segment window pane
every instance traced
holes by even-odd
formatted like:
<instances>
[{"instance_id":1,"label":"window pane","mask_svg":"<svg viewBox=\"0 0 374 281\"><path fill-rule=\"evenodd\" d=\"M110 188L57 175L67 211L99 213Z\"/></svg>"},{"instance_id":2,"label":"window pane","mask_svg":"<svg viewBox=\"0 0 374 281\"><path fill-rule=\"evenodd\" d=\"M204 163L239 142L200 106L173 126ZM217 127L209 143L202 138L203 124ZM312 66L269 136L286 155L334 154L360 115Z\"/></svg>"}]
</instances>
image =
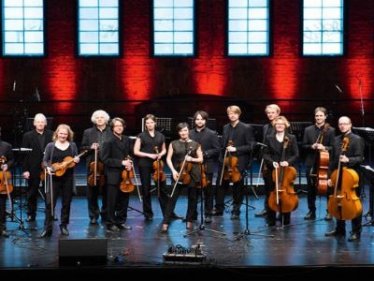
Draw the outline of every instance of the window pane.
<instances>
[{"instance_id":1,"label":"window pane","mask_svg":"<svg viewBox=\"0 0 374 281\"><path fill-rule=\"evenodd\" d=\"M79 55L119 55L119 0L79 0L79 7L78 5L79 13L79 26L78 24L79 32Z\"/></svg>"},{"instance_id":2,"label":"window pane","mask_svg":"<svg viewBox=\"0 0 374 281\"><path fill-rule=\"evenodd\" d=\"M269 55L269 0L228 0L228 55Z\"/></svg>"},{"instance_id":3,"label":"window pane","mask_svg":"<svg viewBox=\"0 0 374 281\"><path fill-rule=\"evenodd\" d=\"M168 55L181 55L186 56L194 54L194 0L153 0L153 38L154 36L153 51L154 55L159 55L163 56Z\"/></svg>"},{"instance_id":4,"label":"window pane","mask_svg":"<svg viewBox=\"0 0 374 281\"><path fill-rule=\"evenodd\" d=\"M344 32L343 27L343 0L304 0L303 13L303 55L343 55L343 36Z\"/></svg>"},{"instance_id":5,"label":"window pane","mask_svg":"<svg viewBox=\"0 0 374 281\"><path fill-rule=\"evenodd\" d=\"M18 55L22 56L35 55L44 55L44 19L43 6L44 2L41 0L4 0L2 3L2 9L3 13L2 22L3 54L4 56L11 55Z\"/></svg>"}]
</instances>

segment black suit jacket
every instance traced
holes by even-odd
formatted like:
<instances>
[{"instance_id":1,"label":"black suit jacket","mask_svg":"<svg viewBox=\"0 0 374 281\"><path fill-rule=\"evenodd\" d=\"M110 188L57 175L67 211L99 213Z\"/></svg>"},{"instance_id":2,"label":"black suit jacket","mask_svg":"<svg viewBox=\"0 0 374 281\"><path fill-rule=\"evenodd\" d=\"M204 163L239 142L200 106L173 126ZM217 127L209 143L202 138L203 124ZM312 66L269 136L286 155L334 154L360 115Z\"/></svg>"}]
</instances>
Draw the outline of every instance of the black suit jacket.
<instances>
[{"instance_id":1,"label":"black suit jacket","mask_svg":"<svg viewBox=\"0 0 374 281\"><path fill-rule=\"evenodd\" d=\"M34 130L27 132L23 135L22 147L31 149L33 150L25 153L25 157L23 163L23 171L29 171L32 177L39 177L42 169L41 165L43 160L43 156L45 148L48 143L52 142L53 131L46 129L44 132L45 136L44 143L41 147L38 138L38 134L36 130Z\"/></svg>"},{"instance_id":2,"label":"black suit jacket","mask_svg":"<svg viewBox=\"0 0 374 281\"><path fill-rule=\"evenodd\" d=\"M222 148L220 157L220 161L222 163L225 150L227 146L229 140L232 140L237 150L233 155L237 156L239 161L238 165L241 172L247 169L250 162L250 153L252 149L254 142L254 138L252 128L249 124L244 123L240 121L234 129L230 123L226 124L223 129L222 142L223 147Z\"/></svg>"},{"instance_id":3,"label":"black suit jacket","mask_svg":"<svg viewBox=\"0 0 374 281\"><path fill-rule=\"evenodd\" d=\"M316 141L318 137L321 132L322 131L315 126L316 125L312 125L305 128L304 133L303 140L302 144L303 148L306 152L305 164L310 167L314 165L315 164L316 156L315 158L316 154L317 151L311 148L311 147ZM326 148L329 152L331 155L331 151L334 143L335 133L335 129L329 126L323 137L322 143Z\"/></svg>"},{"instance_id":4,"label":"black suit jacket","mask_svg":"<svg viewBox=\"0 0 374 281\"><path fill-rule=\"evenodd\" d=\"M218 137L215 131L212 130L208 128L205 128L199 132L195 129L191 130L189 135L191 139L199 143L201 146L204 158L204 163L206 163L207 168L206 173L213 173L214 171L214 166L218 158L220 151L220 145Z\"/></svg>"},{"instance_id":5,"label":"black suit jacket","mask_svg":"<svg viewBox=\"0 0 374 281\"><path fill-rule=\"evenodd\" d=\"M345 154L349 159L349 163L344 163L343 165L349 168L351 168L359 172L360 168L360 164L364 161L364 149L365 145L363 139L359 136L351 132L351 133L345 135L349 138L349 143L348 148ZM342 142L343 136L342 135L335 137L335 140L333 149L332 158L330 161L329 170L329 175L334 170L338 168L339 159L342 152Z\"/></svg>"},{"instance_id":6,"label":"black suit jacket","mask_svg":"<svg viewBox=\"0 0 374 281\"><path fill-rule=\"evenodd\" d=\"M289 165L293 165L299 156L298 146L296 137L294 135L285 133L289 140L289 142L285 151L284 159L282 159L283 143L279 143L276 139L275 134L271 135L268 135L265 141L266 146L263 158L266 161L266 165L270 168L268 169L273 169L273 162L288 161Z\"/></svg>"},{"instance_id":7,"label":"black suit jacket","mask_svg":"<svg viewBox=\"0 0 374 281\"><path fill-rule=\"evenodd\" d=\"M98 130L96 126L93 126L93 127L86 129L83 134L81 145L81 150L88 150L89 152L87 155L86 159L86 163L87 167L93 160L94 162L94 149L91 149L91 145L94 143L99 143L99 151L101 151L101 146L112 137L112 131L111 131L109 126L105 126L107 127L102 131ZM99 159L101 159L101 153L99 153Z\"/></svg>"},{"instance_id":8,"label":"black suit jacket","mask_svg":"<svg viewBox=\"0 0 374 281\"><path fill-rule=\"evenodd\" d=\"M121 180L121 172L123 171L124 167L121 162L125 159L125 157L129 156L132 151L131 143L128 137L123 135L121 139L113 135L109 140L104 142L101 152L101 158L105 166L105 172L107 184L114 185L118 185Z\"/></svg>"}]
</instances>

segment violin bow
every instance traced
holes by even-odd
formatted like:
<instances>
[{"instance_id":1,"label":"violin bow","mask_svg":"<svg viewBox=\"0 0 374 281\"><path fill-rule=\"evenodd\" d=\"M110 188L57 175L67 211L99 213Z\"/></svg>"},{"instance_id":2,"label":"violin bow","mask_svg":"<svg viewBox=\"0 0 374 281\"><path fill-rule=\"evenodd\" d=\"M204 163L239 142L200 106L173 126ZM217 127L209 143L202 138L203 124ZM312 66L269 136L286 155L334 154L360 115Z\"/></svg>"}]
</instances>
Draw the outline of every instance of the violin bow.
<instances>
[{"instance_id":1,"label":"violin bow","mask_svg":"<svg viewBox=\"0 0 374 281\"><path fill-rule=\"evenodd\" d=\"M97 146L95 146L94 153L94 186L97 186L97 166L98 154L98 150Z\"/></svg>"},{"instance_id":2,"label":"violin bow","mask_svg":"<svg viewBox=\"0 0 374 281\"><path fill-rule=\"evenodd\" d=\"M8 180L6 176L6 173L3 168L2 170L5 186L6 187L7 195L8 199L11 212L13 215L13 204L11 198L9 189Z\"/></svg>"},{"instance_id":3,"label":"violin bow","mask_svg":"<svg viewBox=\"0 0 374 281\"><path fill-rule=\"evenodd\" d=\"M131 169L133 169L134 177L134 179L138 195L139 201L142 202L143 202L141 193L140 192L139 184L138 183L136 174L135 169L132 161L131 165Z\"/></svg>"},{"instance_id":4,"label":"violin bow","mask_svg":"<svg viewBox=\"0 0 374 281\"><path fill-rule=\"evenodd\" d=\"M219 186L223 186L222 185L223 178L225 166L225 160L227 156L227 151L228 153L227 147L226 147L223 160L222 165L222 167L221 171L220 176Z\"/></svg>"},{"instance_id":5,"label":"violin bow","mask_svg":"<svg viewBox=\"0 0 374 281\"><path fill-rule=\"evenodd\" d=\"M157 161L156 159L157 163L157 195L159 199L160 197L160 160L158 158L159 153L157 145L156 147L155 145L154 149L157 155Z\"/></svg>"}]
</instances>

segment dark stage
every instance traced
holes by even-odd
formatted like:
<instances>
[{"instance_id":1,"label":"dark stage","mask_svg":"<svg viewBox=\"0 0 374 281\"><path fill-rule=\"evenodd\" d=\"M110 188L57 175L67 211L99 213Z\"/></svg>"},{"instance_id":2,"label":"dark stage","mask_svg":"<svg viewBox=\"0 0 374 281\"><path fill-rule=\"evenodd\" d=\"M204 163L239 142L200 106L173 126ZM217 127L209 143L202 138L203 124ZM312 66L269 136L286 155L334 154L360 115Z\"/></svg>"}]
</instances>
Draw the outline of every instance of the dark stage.
<instances>
[{"instance_id":1,"label":"dark stage","mask_svg":"<svg viewBox=\"0 0 374 281\"><path fill-rule=\"evenodd\" d=\"M167 234L160 233L162 217L156 197L152 203L155 214L153 221L145 221L142 214L138 212L141 207L135 194L130 201L131 208L128 213L128 223L132 226L132 230L123 230L117 234L107 233L103 224L89 225L86 201L85 197L74 197L71 212L71 221L69 226L70 236L62 237L56 220L52 237L45 239L39 239L43 226L44 213L41 208L38 213L36 222L24 223L25 230L19 229L20 224L8 218L7 225L10 237L0 239L1 261L0 259L1 274L49 274L58 276L82 274L119 274L123 271L141 274L146 273L168 275L188 273L190 277L199 277L198 273L209 272L230 278L243 277L250 275L269 277L273 275L295 277L305 274L309 276L318 276L325 273L344 274L353 270L366 271L374 271L374 228L370 225L363 228L360 242L348 242L347 237L338 239L324 236L324 233L334 227L334 221L324 221L326 202L324 198L317 199L317 221L305 221L303 218L306 213L306 197L300 196L299 208L291 216L291 225L282 228L277 221L278 227L266 227L264 218L255 217L255 212L261 210L263 205L263 196L258 200L251 194L248 225L249 234L239 235L246 230L245 205L241 208L240 220L231 221L228 207L223 217L213 217L213 223L205 224L205 228L188 236L184 223L180 220L173 221ZM163 255L173 246L179 249L181 254L186 249L197 246L201 248L203 260L194 259L190 260L165 261ZM87 259L79 257L102 247L98 242L103 242L106 237L107 243L106 254L103 261L96 260L92 257ZM177 204L176 213L184 216L187 202L185 196L181 196ZM61 261L76 264L65 266L60 264L59 259L66 252L73 257ZM364 213L368 211L369 197L365 196L362 200L364 205ZM18 199L15 206L17 216L21 216ZM194 226L198 231L200 223L198 219ZM346 226L348 235L350 230L350 222ZM59 252L59 244L66 247ZM95 240L96 244L86 244ZM368 222L364 216L363 223ZM227 235L222 235L216 231L222 232ZM56 208L58 215L60 206Z\"/></svg>"}]
</instances>

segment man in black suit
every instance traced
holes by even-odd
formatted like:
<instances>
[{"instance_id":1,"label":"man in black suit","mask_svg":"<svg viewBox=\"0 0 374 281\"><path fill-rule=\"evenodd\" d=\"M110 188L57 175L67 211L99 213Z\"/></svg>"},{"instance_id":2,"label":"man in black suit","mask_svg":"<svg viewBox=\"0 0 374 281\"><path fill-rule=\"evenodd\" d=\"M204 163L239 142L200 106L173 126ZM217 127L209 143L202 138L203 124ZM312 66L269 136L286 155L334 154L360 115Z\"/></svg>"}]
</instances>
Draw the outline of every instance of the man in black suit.
<instances>
[{"instance_id":1,"label":"man in black suit","mask_svg":"<svg viewBox=\"0 0 374 281\"><path fill-rule=\"evenodd\" d=\"M364 159L364 142L362 138L352 132L352 123L350 118L346 116L341 116L338 121L338 125L341 135L336 137L335 138L332 154L332 159L329 166L329 173L330 177L333 171L339 167L339 162L342 167L354 170L359 176L360 165ZM351 220L352 229L350 237L348 239L349 242L359 240L362 228L362 208L361 211L355 218ZM325 233L325 236L345 236L346 231L345 228L345 220L336 219L336 225L335 229L329 232ZM359 201L359 193L360 187L353 186L349 188L354 188ZM328 185L332 187L332 182L330 178L328 181ZM347 147L342 147L344 142Z\"/></svg>"},{"instance_id":2,"label":"man in black suit","mask_svg":"<svg viewBox=\"0 0 374 281\"><path fill-rule=\"evenodd\" d=\"M87 168L87 175L91 174L90 173L90 164L95 161L95 152L96 154L97 162L101 163L100 153L102 146L105 141L109 140L112 135L112 133L108 125L110 117L106 111L102 110L97 110L91 115L91 120L94 125L90 128L86 129L83 134L81 145L81 150L89 150L86 160ZM87 193L88 209L90 220L90 224L94 225L96 224L100 214L101 214L102 221L105 221L106 203L106 192L104 186L99 185L103 182L96 179L96 186L94 183L91 187L89 182L91 181L87 180ZM98 197L100 193L100 188L102 188L102 204L101 213L98 203ZM98 163L96 163L96 168L98 167Z\"/></svg>"},{"instance_id":3,"label":"man in black suit","mask_svg":"<svg viewBox=\"0 0 374 281\"><path fill-rule=\"evenodd\" d=\"M267 136L274 134L275 132L274 128L272 123L274 119L280 115L281 111L280 107L276 104L270 104L266 106L265 111L266 115L268 119L268 123L263 126L263 134L262 143L265 143ZM254 215L257 217L267 216L268 205L268 201L270 193L273 189L273 185L272 176L266 165L262 165L262 171L264 182L265 197L264 202L264 209ZM263 151L262 152L263 147L262 145L260 154L261 156L261 161L263 161L262 157Z\"/></svg>"},{"instance_id":4,"label":"man in black suit","mask_svg":"<svg viewBox=\"0 0 374 281\"><path fill-rule=\"evenodd\" d=\"M239 219L240 209L244 195L244 174L250 161L250 152L253 146L254 138L251 126L240 121L241 109L235 105L227 107L227 114L230 122L223 127L222 144L220 159L221 165L224 165L224 155L235 157L238 159L238 164L236 168L240 174L240 180L235 182L231 179L225 180L222 181L222 187L217 185L216 196L216 208L215 215L222 215L224 208L224 197L225 193L231 181L233 184L233 206L231 218L234 220ZM222 174L222 169L220 171Z\"/></svg>"},{"instance_id":5,"label":"man in black suit","mask_svg":"<svg viewBox=\"0 0 374 281\"><path fill-rule=\"evenodd\" d=\"M0 166L1 170L5 172L9 170L12 166L14 163L14 158L11 144L1 140L1 137L0 140L0 157L2 160ZM7 237L9 236L7 232L6 231L6 201L8 197L8 194L5 185L5 190L3 190L0 194L0 237ZM0 137L1 135L1 126L0 128Z\"/></svg>"},{"instance_id":6,"label":"man in black suit","mask_svg":"<svg viewBox=\"0 0 374 281\"><path fill-rule=\"evenodd\" d=\"M333 146L335 135L335 129L331 127L326 121L327 115L327 110L323 107L318 107L314 110L315 124L305 128L304 133L302 146L306 153L306 157L305 161L308 190L307 198L309 211L304 218L306 220L316 220L316 204L315 204L317 192L317 182L316 184L318 167L316 166L319 164L318 157L320 151L328 151L329 154ZM331 215L327 212L325 220L331 220Z\"/></svg>"},{"instance_id":7,"label":"man in black suit","mask_svg":"<svg viewBox=\"0 0 374 281\"><path fill-rule=\"evenodd\" d=\"M197 142L201 145L204 159L205 173L207 178L208 184L203 190L204 191L205 221L206 223L210 223L212 220L211 218L213 210L213 192L212 183L215 164L219 155L220 149L220 145L218 137L216 132L206 127L206 123L208 119L208 113L204 111L197 111L194 115L193 119L194 121L194 129L191 130L189 134L191 139Z\"/></svg>"},{"instance_id":8,"label":"man in black suit","mask_svg":"<svg viewBox=\"0 0 374 281\"><path fill-rule=\"evenodd\" d=\"M121 192L120 187L122 178L121 177L122 172L125 168L129 172L133 167L132 160L126 158L133 152L129 138L123 134L125 127L125 121L121 118L117 117L112 119L111 124L110 123L114 135L109 140L104 142L101 154L101 158L105 166L106 183L107 193L107 214L106 223L108 231L116 232L120 229L130 230L132 227L126 224L128 204L129 202L129 193Z\"/></svg>"},{"instance_id":9,"label":"man in black suit","mask_svg":"<svg viewBox=\"0 0 374 281\"><path fill-rule=\"evenodd\" d=\"M35 221L37 206L37 202L38 190L40 183L41 179L42 165L41 167L43 156L44 150L47 144L52 141L53 132L46 128L47 124L47 119L41 112L35 115L33 123L35 129L25 133L23 136L22 147L32 149L26 155L23 162L23 177L28 180L28 189L27 198L28 204L27 213L27 217L26 221L29 222Z\"/></svg>"}]
</instances>

